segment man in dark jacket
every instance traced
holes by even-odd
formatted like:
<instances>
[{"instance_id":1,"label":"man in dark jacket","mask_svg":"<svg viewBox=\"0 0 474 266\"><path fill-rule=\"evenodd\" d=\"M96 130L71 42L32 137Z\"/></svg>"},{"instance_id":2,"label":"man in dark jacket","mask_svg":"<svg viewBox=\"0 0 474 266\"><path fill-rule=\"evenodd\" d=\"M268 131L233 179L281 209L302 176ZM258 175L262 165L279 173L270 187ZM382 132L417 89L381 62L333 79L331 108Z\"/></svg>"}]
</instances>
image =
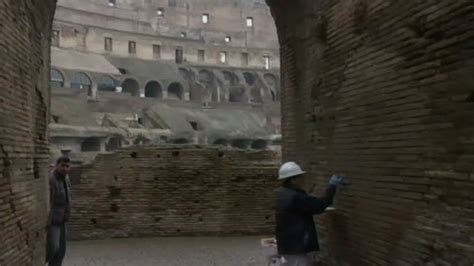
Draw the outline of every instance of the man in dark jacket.
<instances>
[{"instance_id":1,"label":"man in dark jacket","mask_svg":"<svg viewBox=\"0 0 474 266\"><path fill-rule=\"evenodd\" d=\"M70 159L66 157L60 157L57 161L55 169L50 178L50 211L48 219L47 236L47 254L46 261L49 266L61 266L66 252L66 223L68 220L70 211L71 189L68 175L70 168Z\"/></svg>"},{"instance_id":2,"label":"man in dark jacket","mask_svg":"<svg viewBox=\"0 0 474 266\"><path fill-rule=\"evenodd\" d=\"M304 180L302 178L305 173L295 162L286 162L280 169L278 179L283 181L282 185L278 192L276 208L276 236L278 251L281 256L281 265L290 266L308 266L312 265L312 259L308 254L319 250L318 238L313 218L314 215L323 213L327 207L331 205L337 189L342 183L342 178L336 175L332 176L330 180L330 184L323 197L318 198L308 195L303 189Z\"/></svg>"}]
</instances>

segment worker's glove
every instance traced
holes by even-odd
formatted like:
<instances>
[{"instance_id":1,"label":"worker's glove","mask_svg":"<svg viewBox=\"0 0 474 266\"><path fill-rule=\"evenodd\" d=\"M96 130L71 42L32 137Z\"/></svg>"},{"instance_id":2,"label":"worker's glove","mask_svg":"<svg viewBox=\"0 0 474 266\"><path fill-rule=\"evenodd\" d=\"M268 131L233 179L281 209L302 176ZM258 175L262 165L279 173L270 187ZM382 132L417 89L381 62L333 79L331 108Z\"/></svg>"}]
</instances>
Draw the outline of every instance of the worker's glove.
<instances>
[{"instance_id":1,"label":"worker's glove","mask_svg":"<svg viewBox=\"0 0 474 266\"><path fill-rule=\"evenodd\" d=\"M329 184L334 186L338 187L342 186L343 179L342 177L337 175L334 175L330 178L329 183Z\"/></svg>"}]
</instances>

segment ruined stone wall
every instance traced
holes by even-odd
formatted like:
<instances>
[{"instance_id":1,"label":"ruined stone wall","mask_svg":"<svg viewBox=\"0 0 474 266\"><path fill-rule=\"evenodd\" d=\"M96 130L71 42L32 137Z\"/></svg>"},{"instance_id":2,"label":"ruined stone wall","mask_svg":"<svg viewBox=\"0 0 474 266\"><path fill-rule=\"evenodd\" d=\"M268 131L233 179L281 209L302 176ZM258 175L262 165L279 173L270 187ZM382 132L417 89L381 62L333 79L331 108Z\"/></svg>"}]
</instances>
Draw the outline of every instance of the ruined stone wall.
<instances>
[{"instance_id":1,"label":"ruined stone wall","mask_svg":"<svg viewBox=\"0 0 474 266\"><path fill-rule=\"evenodd\" d=\"M296 160L304 165L310 172L308 181L323 184L334 171L344 174L352 180L352 186L343 188L337 199L337 210L319 222L319 229L324 237L322 260L330 265L472 265L474 261L474 115L474 2L466 0L422 1L388 1L302 0L292 1L268 0L275 18L281 42L282 64L282 122L284 158Z\"/></svg>"},{"instance_id":2,"label":"ruined stone wall","mask_svg":"<svg viewBox=\"0 0 474 266\"><path fill-rule=\"evenodd\" d=\"M47 171L48 151L46 130L47 126L47 116L49 109L49 94L48 83L49 71L50 31L56 0L40 1L12 0L1 0L0 5L0 161L0 265L40 265L44 260L44 230L46 221L47 205Z\"/></svg>"},{"instance_id":3,"label":"ruined stone wall","mask_svg":"<svg viewBox=\"0 0 474 266\"><path fill-rule=\"evenodd\" d=\"M179 147L164 148L133 148L121 150L116 153L99 155L93 164L84 166L72 172L73 192L73 202L70 226L70 238L77 239L119 237L144 237L190 235L219 235L272 233L274 225L274 190L277 186L276 181L277 166L274 153L270 151L256 152L240 150L220 150L215 148Z\"/></svg>"}]
</instances>

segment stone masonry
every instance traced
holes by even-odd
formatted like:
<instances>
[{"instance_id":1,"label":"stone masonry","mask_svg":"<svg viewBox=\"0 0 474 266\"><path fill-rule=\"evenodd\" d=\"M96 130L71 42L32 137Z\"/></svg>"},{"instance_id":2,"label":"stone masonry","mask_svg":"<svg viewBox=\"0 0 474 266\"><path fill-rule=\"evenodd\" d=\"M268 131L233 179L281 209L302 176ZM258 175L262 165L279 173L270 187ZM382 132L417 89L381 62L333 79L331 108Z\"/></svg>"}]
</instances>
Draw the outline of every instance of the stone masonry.
<instances>
[{"instance_id":1,"label":"stone masonry","mask_svg":"<svg viewBox=\"0 0 474 266\"><path fill-rule=\"evenodd\" d=\"M260 234L273 232L274 220L274 191L277 186L276 178L277 170L276 152L266 151L224 150L191 146L177 147L167 147L132 148L120 150L116 153L100 154L92 164L82 166L72 173L73 193L73 202L70 226L70 238L81 239L119 237L154 237L159 236Z\"/></svg>"},{"instance_id":2,"label":"stone masonry","mask_svg":"<svg viewBox=\"0 0 474 266\"><path fill-rule=\"evenodd\" d=\"M470 0L417 1L315 0L299 0L293 1L267 0L275 18L281 44L282 70L282 107L283 157L301 162L310 172L308 181L323 184L334 171L344 174L352 181L352 186L343 188L337 199L337 210L320 223L320 230L325 239L324 246L327 250L320 253L323 264L336 265L474 265L474 2Z\"/></svg>"},{"instance_id":3,"label":"stone masonry","mask_svg":"<svg viewBox=\"0 0 474 266\"><path fill-rule=\"evenodd\" d=\"M38 1L16 0L0 0L0 153L0 265L40 265L44 258L44 230L46 221L47 203L46 204L48 147L46 131L49 109L49 91L48 87L49 69L50 34L56 1L52 0Z\"/></svg>"}]
</instances>

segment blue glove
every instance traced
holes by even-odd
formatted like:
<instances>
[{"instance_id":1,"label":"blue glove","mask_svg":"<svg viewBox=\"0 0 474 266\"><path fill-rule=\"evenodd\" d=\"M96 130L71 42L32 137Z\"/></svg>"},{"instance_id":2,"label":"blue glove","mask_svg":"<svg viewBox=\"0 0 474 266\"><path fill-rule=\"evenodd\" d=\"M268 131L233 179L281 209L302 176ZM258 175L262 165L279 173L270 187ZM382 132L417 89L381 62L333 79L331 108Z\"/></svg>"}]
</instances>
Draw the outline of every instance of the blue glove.
<instances>
[{"instance_id":1,"label":"blue glove","mask_svg":"<svg viewBox=\"0 0 474 266\"><path fill-rule=\"evenodd\" d=\"M334 175L330 178L329 183L329 184L335 186L339 187L343 185L342 184L343 178L342 177L337 175Z\"/></svg>"}]
</instances>

